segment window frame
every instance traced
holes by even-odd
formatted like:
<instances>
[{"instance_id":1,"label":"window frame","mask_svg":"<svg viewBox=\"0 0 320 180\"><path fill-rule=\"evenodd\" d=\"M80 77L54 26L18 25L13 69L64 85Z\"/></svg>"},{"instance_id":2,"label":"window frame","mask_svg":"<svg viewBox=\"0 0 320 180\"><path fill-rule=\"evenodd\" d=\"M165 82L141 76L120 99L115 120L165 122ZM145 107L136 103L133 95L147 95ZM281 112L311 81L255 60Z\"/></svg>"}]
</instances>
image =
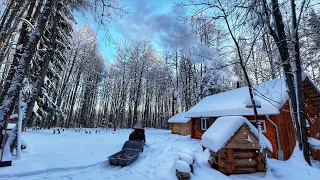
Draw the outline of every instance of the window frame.
<instances>
[{"instance_id":1,"label":"window frame","mask_svg":"<svg viewBox=\"0 0 320 180\"><path fill-rule=\"evenodd\" d=\"M266 132L268 130L266 129L266 121L265 120L259 120L261 123L262 124L262 129L261 132ZM256 127L254 124L257 122L255 120L249 120L252 125L254 125L254 127ZM253 124L253 123L255 123Z\"/></svg>"},{"instance_id":2,"label":"window frame","mask_svg":"<svg viewBox=\"0 0 320 180\"><path fill-rule=\"evenodd\" d=\"M209 122L210 124L209 119L210 118L201 118L200 121L200 129L204 131L206 131L209 127ZM205 125L205 128L203 128L204 126L202 125Z\"/></svg>"}]
</instances>

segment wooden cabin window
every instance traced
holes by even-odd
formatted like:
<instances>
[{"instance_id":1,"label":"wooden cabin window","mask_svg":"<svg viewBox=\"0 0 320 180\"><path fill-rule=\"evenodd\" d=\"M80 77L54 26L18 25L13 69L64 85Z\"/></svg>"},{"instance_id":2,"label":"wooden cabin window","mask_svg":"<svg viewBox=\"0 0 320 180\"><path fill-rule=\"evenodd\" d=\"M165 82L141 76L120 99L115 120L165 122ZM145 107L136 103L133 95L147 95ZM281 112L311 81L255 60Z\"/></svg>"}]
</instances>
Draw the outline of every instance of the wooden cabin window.
<instances>
[{"instance_id":1,"label":"wooden cabin window","mask_svg":"<svg viewBox=\"0 0 320 180\"><path fill-rule=\"evenodd\" d=\"M209 118L201 118L201 130L207 130L209 127Z\"/></svg>"},{"instance_id":2,"label":"wooden cabin window","mask_svg":"<svg viewBox=\"0 0 320 180\"><path fill-rule=\"evenodd\" d=\"M261 128L262 132L266 132L266 124L265 120L259 120L261 123ZM251 124L253 124L256 128L257 126L256 125L256 121L254 120L250 120Z\"/></svg>"}]
</instances>

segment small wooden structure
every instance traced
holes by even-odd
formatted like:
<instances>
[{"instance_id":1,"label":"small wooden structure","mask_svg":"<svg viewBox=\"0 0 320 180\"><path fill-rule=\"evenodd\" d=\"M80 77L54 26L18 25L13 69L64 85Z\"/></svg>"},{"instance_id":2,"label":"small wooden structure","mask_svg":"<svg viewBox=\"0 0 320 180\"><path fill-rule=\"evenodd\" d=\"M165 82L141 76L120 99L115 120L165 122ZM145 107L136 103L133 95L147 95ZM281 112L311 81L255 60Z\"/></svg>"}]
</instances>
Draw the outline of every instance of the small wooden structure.
<instances>
[{"instance_id":1,"label":"small wooden structure","mask_svg":"<svg viewBox=\"0 0 320 180\"><path fill-rule=\"evenodd\" d=\"M216 169L222 173L227 175L234 174L245 174L257 172L264 172L265 170L265 161L261 153L256 153L260 151L255 150L233 149L229 148L226 148L222 149L217 153L210 151L210 156L208 162L212 168Z\"/></svg>"},{"instance_id":2,"label":"small wooden structure","mask_svg":"<svg viewBox=\"0 0 320 180\"><path fill-rule=\"evenodd\" d=\"M219 117L214 124L210 127L202 137L202 144L204 147L209 149L210 154L208 162L212 168L219 170L222 173L227 175L234 174L238 174L260 172L265 172L265 159L262 153L260 153L260 147L257 129L245 118L240 116ZM262 141L265 146L264 151L269 154L272 149L271 143L262 135Z\"/></svg>"},{"instance_id":3,"label":"small wooden structure","mask_svg":"<svg viewBox=\"0 0 320 180\"><path fill-rule=\"evenodd\" d=\"M169 119L168 122L170 125L171 131L172 129L172 134L177 134L185 136L185 135L189 135L191 132L191 121L190 123L191 118L186 118L184 117L185 113L183 112L184 113L179 113Z\"/></svg>"}]
</instances>

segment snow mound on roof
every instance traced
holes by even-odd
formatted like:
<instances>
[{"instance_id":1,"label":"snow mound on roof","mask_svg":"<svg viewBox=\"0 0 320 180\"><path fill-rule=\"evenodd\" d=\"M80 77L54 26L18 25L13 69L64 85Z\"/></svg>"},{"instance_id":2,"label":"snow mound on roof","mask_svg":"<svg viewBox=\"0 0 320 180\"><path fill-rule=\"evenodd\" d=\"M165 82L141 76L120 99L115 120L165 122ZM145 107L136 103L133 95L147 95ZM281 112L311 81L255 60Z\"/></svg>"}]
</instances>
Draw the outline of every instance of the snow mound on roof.
<instances>
[{"instance_id":1,"label":"snow mound on roof","mask_svg":"<svg viewBox=\"0 0 320 180\"><path fill-rule=\"evenodd\" d=\"M187 113L183 112L181 113L179 113L175 115L168 120L169 123L186 123L192 119L190 118L186 118L185 115Z\"/></svg>"},{"instance_id":2,"label":"snow mound on roof","mask_svg":"<svg viewBox=\"0 0 320 180\"><path fill-rule=\"evenodd\" d=\"M176 163L176 169L181 172L186 173L190 173L191 169L188 163L180 160L177 160Z\"/></svg>"},{"instance_id":3,"label":"snow mound on roof","mask_svg":"<svg viewBox=\"0 0 320 180\"><path fill-rule=\"evenodd\" d=\"M202 146L203 146L215 152L217 152L226 145L226 143L231 139L229 138L233 137L237 130L245 123L249 126L251 132L259 139L258 129L254 127L245 117L239 116L224 116L226 117L222 117L218 118L202 136L202 140L201 142ZM262 134L261 133L262 137L261 142L263 143L265 147L271 151L272 151L272 146L268 139Z\"/></svg>"},{"instance_id":4,"label":"snow mound on roof","mask_svg":"<svg viewBox=\"0 0 320 180\"><path fill-rule=\"evenodd\" d=\"M247 107L253 107L253 104L251 99L250 98L246 100L243 104ZM257 106L261 107L261 102L256 98L254 98L255 104Z\"/></svg>"},{"instance_id":5,"label":"snow mound on roof","mask_svg":"<svg viewBox=\"0 0 320 180\"><path fill-rule=\"evenodd\" d=\"M250 99L249 90L247 86L245 87L239 88L206 97L188 111L186 113L185 117L208 117L231 116L239 116L254 115L252 108L246 108L246 104L242 104L247 100ZM283 106L288 99L288 95L285 81L284 76L273 80L267 81L257 85L253 85L255 96L256 101L260 101L261 108L257 109L259 115L267 115L278 114L280 113L279 109Z\"/></svg>"},{"instance_id":6,"label":"snow mound on roof","mask_svg":"<svg viewBox=\"0 0 320 180\"><path fill-rule=\"evenodd\" d=\"M312 149L315 149L320 150L320 140L313 138L309 137L308 140Z\"/></svg>"}]
</instances>

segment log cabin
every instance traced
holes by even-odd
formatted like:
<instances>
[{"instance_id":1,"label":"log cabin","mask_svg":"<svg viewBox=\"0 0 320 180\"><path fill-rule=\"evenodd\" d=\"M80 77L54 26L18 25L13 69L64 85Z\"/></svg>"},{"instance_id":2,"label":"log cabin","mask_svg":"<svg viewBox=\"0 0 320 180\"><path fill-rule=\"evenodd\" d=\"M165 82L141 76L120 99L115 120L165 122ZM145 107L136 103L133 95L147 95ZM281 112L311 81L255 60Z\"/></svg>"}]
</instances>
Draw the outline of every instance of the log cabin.
<instances>
[{"instance_id":1,"label":"log cabin","mask_svg":"<svg viewBox=\"0 0 320 180\"><path fill-rule=\"evenodd\" d=\"M190 123L191 118L185 118L185 112L183 112L175 115L168 120L168 122L170 125L171 130L172 134L177 134L185 136L186 135L190 135L191 131L191 121Z\"/></svg>"},{"instance_id":2,"label":"log cabin","mask_svg":"<svg viewBox=\"0 0 320 180\"><path fill-rule=\"evenodd\" d=\"M262 133L268 138L272 145L273 149L272 158L287 160L293 152L295 145L295 131L291 116L286 85L284 77L282 77L254 85L253 85L255 96L254 98L260 102L260 107L258 109L258 118L262 124ZM248 87L242 87L206 97L186 112L185 117L191 118L191 138L201 139L202 136L207 129L215 122L217 118L224 116L243 116L248 119L251 123L255 125L253 109L245 106L249 98L249 92ZM317 86L304 74L303 77L303 94L305 105L305 110L308 129L308 136L319 141L320 137L320 92ZM313 159L320 160L320 150L310 148Z\"/></svg>"},{"instance_id":3,"label":"log cabin","mask_svg":"<svg viewBox=\"0 0 320 180\"><path fill-rule=\"evenodd\" d=\"M234 174L246 173L263 172L265 171L265 159L262 153L260 153L260 148L261 150L259 139L264 145L264 150L267 154L272 152L272 146L269 140L263 135L260 136L256 127L255 127L245 118L241 116L226 116L224 117L220 117L216 119L215 123L203 134L201 142L202 146L209 149L210 156L208 162L212 168L218 170L222 173L227 175Z\"/></svg>"}]
</instances>

